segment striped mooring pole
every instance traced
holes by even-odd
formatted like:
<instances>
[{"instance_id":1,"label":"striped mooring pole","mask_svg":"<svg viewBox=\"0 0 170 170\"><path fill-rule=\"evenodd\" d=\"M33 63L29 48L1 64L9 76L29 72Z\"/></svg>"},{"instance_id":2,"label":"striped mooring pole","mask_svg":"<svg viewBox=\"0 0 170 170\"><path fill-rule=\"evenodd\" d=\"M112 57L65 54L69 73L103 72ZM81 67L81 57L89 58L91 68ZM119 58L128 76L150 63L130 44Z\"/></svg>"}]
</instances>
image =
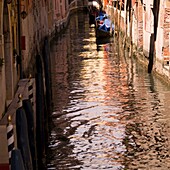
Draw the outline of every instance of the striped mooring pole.
<instances>
[{"instance_id":1,"label":"striped mooring pole","mask_svg":"<svg viewBox=\"0 0 170 170\"><path fill-rule=\"evenodd\" d=\"M8 120L7 127L7 136L8 150L9 162L9 166L11 163L11 154L13 149L15 149L14 146L14 132L12 123L12 119L11 115L8 115L7 120Z\"/></svg>"},{"instance_id":2,"label":"striped mooring pole","mask_svg":"<svg viewBox=\"0 0 170 170\"><path fill-rule=\"evenodd\" d=\"M32 107L34 103L33 100L33 86L32 77L30 73L29 77L28 86L28 95L32 105Z\"/></svg>"},{"instance_id":3,"label":"striped mooring pole","mask_svg":"<svg viewBox=\"0 0 170 170\"><path fill-rule=\"evenodd\" d=\"M20 93L18 96L19 101L18 99L18 108L21 108L23 106L22 101L22 95Z\"/></svg>"}]
</instances>

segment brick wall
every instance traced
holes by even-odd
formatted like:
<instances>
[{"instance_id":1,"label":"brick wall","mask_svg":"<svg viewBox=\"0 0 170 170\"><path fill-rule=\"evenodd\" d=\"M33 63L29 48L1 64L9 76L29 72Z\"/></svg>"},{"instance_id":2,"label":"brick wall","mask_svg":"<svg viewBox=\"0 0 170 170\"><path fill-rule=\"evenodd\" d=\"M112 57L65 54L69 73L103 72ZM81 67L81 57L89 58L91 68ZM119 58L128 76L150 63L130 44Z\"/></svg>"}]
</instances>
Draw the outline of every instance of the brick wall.
<instances>
[{"instance_id":1,"label":"brick wall","mask_svg":"<svg viewBox=\"0 0 170 170\"><path fill-rule=\"evenodd\" d=\"M170 8L165 8L164 23L164 47L163 52L164 56L169 56L169 39L170 25Z\"/></svg>"},{"instance_id":2,"label":"brick wall","mask_svg":"<svg viewBox=\"0 0 170 170\"><path fill-rule=\"evenodd\" d=\"M143 4L142 6L141 1L139 1L138 6L138 46L139 48L143 48Z\"/></svg>"}]
</instances>

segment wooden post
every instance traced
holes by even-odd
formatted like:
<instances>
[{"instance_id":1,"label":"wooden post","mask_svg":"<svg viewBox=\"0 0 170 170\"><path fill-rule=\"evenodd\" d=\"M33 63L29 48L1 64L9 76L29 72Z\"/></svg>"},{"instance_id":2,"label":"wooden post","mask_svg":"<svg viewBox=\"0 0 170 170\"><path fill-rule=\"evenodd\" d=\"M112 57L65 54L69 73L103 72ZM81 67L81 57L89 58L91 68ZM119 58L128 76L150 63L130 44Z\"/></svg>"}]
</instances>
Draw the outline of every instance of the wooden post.
<instances>
[{"instance_id":1,"label":"wooden post","mask_svg":"<svg viewBox=\"0 0 170 170\"><path fill-rule=\"evenodd\" d=\"M116 2L116 8L115 19L116 17L115 22L115 29L114 34L117 34L118 28L118 0Z\"/></svg>"},{"instance_id":2,"label":"wooden post","mask_svg":"<svg viewBox=\"0 0 170 170\"><path fill-rule=\"evenodd\" d=\"M133 53L133 44L132 31L133 15L133 12L132 5L130 9L129 8L130 12L130 57L132 57Z\"/></svg>"},{"instance_id":3,"label":"wooden post","mask_svg":"<svg viewBox=\"0 0 170 170\"><path fill-rule=\"evenodd\" d=\"M138 21L139 23L138 19L139 21L138 12L138 8L139 8L138 4L138 0L136 0L136 6L137 20L137 42L136 55L138 55L138 48L139 34L139 26Z\"/></svg>"},{"instance_id":4,"label":"wooden post","mask_svg":"<svg viewBox=\"0 0 170 170\"><path fill-rule=\"evenodd\" d=\"M119 10L119 33L121 30L121 12L122 8L121 10L122 6L122 0L119 5L120 5Z\"/></svg>"},{"instance_id":5,"label":"wooden post","mask_svg":"<svg viewBox=\"0 0 170 170\"><path fill-rule=\"evenodd\" d=\"M19 101L18 99L18 108L22 107L22 95L20 93L18 96Z\"/></svg>"},{"instance_id":6,"label":"wooden post","mask_svg":"<svg viewBox=\"0 0 170 170\"><path fill-rule=\"evenodd\" d=\"M125 18L125 31L124 44L124 48L126 48L127 40L127 25L128 21L127 23L128 19L128 12L127 7L123 7L126 9ZM127 2L126 1L126 3L127 3Z\"/></svg>"},{"instance_id":7,"label":"wooden post","mask_svg":"<svg viewBox=\"0 0 170 170\"><path fill-rule=\"evenodd\" d=\"M32 107L34 105L33 98L33 88L32 77L30 73L28 83L28 94L29 100L31 101Z\"/></svg>"}]
</instances>

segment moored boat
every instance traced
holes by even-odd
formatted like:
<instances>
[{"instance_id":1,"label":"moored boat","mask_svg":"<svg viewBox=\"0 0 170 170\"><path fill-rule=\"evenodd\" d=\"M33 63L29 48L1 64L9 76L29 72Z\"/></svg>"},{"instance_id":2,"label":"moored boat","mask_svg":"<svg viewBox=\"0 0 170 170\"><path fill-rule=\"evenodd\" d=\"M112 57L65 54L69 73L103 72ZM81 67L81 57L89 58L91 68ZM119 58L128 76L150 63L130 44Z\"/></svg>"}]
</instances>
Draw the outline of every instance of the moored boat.
<instances>
[{"instance_id":1,"label":"moored boat","mask_svg":"<svg viewBox=\"0 0 170 170\"><path fill-rule=\"evenodd\" d=\"M99 38L105 37L109 37L113 36L114 30L114 25L111 21L107 16L105 16L101 19L103 20L97 20L96 23L96 36L97 38L101 37Z\"/></svg>"}]
</instances>

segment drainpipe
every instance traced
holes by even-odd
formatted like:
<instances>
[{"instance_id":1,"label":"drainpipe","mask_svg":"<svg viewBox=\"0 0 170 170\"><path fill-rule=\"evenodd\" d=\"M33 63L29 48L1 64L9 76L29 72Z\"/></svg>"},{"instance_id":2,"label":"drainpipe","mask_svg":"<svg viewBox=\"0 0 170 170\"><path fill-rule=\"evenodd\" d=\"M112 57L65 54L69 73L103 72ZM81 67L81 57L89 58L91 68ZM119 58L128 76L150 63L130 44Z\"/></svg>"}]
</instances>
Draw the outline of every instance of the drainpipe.
<instances>
[{"instance_id":1,"label":"drainpipe","mask_svg":"<svg viewBox=\"0 0 170 170\"><path fill-rule=\"evenodd\" d=\"M22 64L22 59L21 44L21 17L20 13L21 15L20 6L20 0L17 0L17 4L18 18L18 44L19 48L18 46L19 54L19 59L20 63L19 61L20 71L20 79L23 79Z\"/></svg>"}]
</instances>

